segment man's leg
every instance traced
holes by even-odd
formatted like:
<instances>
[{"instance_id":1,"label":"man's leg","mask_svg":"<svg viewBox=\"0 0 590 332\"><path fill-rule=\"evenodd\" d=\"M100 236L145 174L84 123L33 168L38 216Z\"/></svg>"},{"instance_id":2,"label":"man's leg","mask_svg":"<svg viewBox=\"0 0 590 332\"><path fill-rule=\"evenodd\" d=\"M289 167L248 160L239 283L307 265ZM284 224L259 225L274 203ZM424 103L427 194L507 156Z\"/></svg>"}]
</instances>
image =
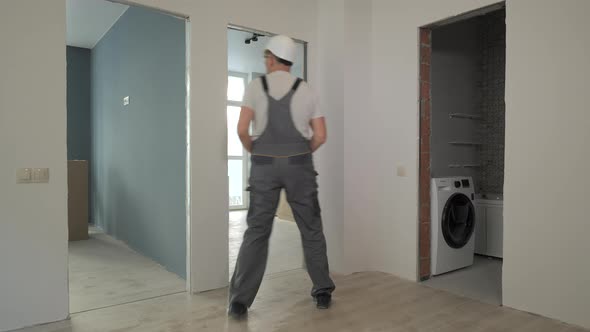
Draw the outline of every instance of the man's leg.
<instances>
[{"instance_id":1,"label":"man's leg","mask_svg":"<svg viewBox=\"0 0 590 332\"><path fill-rule=\"evenodd\" d=\"M249 307L251 306L257 293L264 275L267 261L269 240L271 234L273 222L276 212L279 200L281 187L270 175L266 177L250 178L250 205L247 218L248 228L245 233L230 286L230 303L239 303Z\"/></svg>"},{"instance_id":2,"label":"man's leg","mask_svg":"<svg viewBox=\"0 0 590 332\"><path fill-rule=\"evenodd\" d=\"M288 201L301 234L307 270L313 283L311 295L315 297L320 294L331 294L335 286L329 274L329 266L327 256L326 242L323 231L320 206L318 200L318 194L316 177L317 173L313 170L313 165L302 165L298 167L291 167L291 174L284 181Z\"/></svg>"}]
</instances>

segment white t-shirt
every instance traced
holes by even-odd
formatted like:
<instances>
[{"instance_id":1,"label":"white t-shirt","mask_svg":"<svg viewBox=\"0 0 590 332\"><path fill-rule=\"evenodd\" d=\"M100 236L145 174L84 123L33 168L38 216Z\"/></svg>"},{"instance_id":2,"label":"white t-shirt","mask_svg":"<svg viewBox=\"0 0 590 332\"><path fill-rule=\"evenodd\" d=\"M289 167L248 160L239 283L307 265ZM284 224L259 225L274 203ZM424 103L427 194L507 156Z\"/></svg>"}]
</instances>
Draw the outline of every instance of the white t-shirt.
<instances>
[{"instance_id":1,"label":"white t-shirt","mask_svg":"<svg viewBox=\"0 0 590 332\"><path fill-rule=\"evenodd\" d=\"M317 97L306 82L302 82L299 86L293 97L291 107L291 113L294 124L296 128L305 138L310 139L314 135L310 126L310 120L324 116L320 112ZM252 134L254 140L263 133L266 127L268 120L268 99L264 91L261 78L257 78L250 83L246 89L242 105L253 110L255 114L253 119ZM292 88L297 78L289 73L284 71L277 71L267 75L269 94L272 98L279 99L283 98Z\"/></svg>"}]
</instances>

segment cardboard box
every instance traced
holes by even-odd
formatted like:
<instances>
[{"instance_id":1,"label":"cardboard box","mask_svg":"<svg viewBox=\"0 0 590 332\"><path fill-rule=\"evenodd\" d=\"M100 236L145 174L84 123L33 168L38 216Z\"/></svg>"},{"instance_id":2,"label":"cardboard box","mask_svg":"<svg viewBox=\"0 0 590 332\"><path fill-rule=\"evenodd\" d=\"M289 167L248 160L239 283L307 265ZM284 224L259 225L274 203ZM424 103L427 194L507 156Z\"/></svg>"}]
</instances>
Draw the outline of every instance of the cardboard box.
<instances>
[{"instance_id":1,"label":"cardboard box","mask_svg":"<svg viewBox=\"0 0 590 332\"><path fill-rule=\"evenodd\" d=\"M89 187L88 183L89 175L88 161L82 160L72 160L68 162L68 219L69 241L87 240L89 238L88 234L89 212Z\"/></svg>"}]
</instances>

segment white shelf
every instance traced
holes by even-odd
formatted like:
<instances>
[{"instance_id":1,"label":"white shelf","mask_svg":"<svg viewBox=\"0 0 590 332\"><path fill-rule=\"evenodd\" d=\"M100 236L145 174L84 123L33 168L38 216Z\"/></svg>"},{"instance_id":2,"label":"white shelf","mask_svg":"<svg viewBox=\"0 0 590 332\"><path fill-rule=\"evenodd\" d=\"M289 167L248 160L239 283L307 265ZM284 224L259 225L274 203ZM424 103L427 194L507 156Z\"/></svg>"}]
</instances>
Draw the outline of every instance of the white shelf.
<instances>
[{"instance_id":1,"label":"white shelf","mask_svg":"<svg viewBox=\"0 0 590 332\"><path fill-rule=\"evenodd\" d=\"M449 164L448 167L451 168L478 168L482 166L479 164Z\"/></svg>"},{"instance_id":2,"label":"white shelf","mask_svg":"<svg viewBox=\"0 0 590 332\"><path fill-rule=\"evenodd\" d=\"M476 142L458 141L452 141L450 142L447 143L453 145L472 146L480 146L484 144L482 143Z\"/></svg>"},{"instance_id":3,"label":"white shelf","mask_svg":"<svg viewBox=\"0 0 590 332\"><path fill-rule=\"evenodd\" d=\"M478 168L483 167L479 164L466 164L462 166L465 168Z\"/></svg>"},{"instance_id":4,"label":"white shelf","mask_svg":"<svg viewBox=\"0 0 590 332\"><path fill-rule=\"evenodd\" d=\"M475 120L482 120L483 118L482 116L478 115L463 113L452 113L448 115L451 118L457 118Z\"/></svg>"}]
</instances>

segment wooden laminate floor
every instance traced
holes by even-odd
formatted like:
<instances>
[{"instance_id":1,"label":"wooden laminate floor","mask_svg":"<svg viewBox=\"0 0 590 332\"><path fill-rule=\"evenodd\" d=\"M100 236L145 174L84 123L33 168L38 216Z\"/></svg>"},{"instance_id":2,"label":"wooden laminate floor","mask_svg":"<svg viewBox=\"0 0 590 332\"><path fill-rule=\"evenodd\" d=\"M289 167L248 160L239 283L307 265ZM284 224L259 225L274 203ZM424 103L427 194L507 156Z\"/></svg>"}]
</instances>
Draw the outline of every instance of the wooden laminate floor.
<instances>
[{"instance_id":1,"label":"wooden laminate floor","mask_svg":"<svg viewBox=\"0 0 590 332\"><path fill-rule=\"evenodd\" d=\"M586 331L553 320L510 309L482 303L401 279L384 273L369 272L334 278L338 288L334 295L334 303L330 310L316 310L309 295L310 280L304 270L297 270L267 276L247 320L238 321L228 318L226 311L227 288L196 295L178 294L72 315L71 320L23 330L27 332L46 332L135 331L139 332L166 331L182 332L187 331L340 331L424 331L453 332L460 331L579 332Z\"/></svg>"}]
</instances>

